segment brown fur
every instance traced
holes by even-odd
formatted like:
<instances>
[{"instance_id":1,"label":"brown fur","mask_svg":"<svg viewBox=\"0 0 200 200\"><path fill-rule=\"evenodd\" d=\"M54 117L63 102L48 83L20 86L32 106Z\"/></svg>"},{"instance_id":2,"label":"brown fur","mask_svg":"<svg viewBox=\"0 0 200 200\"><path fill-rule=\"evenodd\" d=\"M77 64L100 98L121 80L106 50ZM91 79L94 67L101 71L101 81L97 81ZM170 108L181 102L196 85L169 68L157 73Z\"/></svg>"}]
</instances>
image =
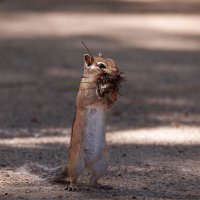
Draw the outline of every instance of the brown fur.
<instances>
[{"instance_id":1,"label":"brown fur","mask_svg":"<svg viewBox=\"0 0 200 200\"><path fill-rule=\"evenodd\" d=\"M118 72L118 68L115 64L113 60L109 58L105 58L101 56L97 57L92 57L86 54L84 57L85 62L84 65L84 71L83 76L81 80L78 94L76 100L76 111L72 126L71 138L70 142L69 153L67 164L63 169L59 168L55 170L45 170L47 171L51 171L50 175L46 175L47 173L45 172L43 177L46 176L46 180L47 179L52 182L64 182L67 176L70 178L70 184L67 190L73 190L77 189L77 181L79 176L81 175L85 168L87 168L91 171L90 184L92 185L96 185L98 180L104 173L108 167L109 155L106 144L105 137L105 130L106 118L107 112L110 107L117 99L117 92L108 92L102 97L97 95L97 80L99 76L102 72L110 73L110 74ZM29 171L33 171L36 169L33 165L29 167ZM103 63L106 66L104 68L100 68L99 62Z\"/></svg>"},{"instance_id":2,"label":"brown fur","mask_svg":"<svg viewBox=\"0 0 200 200\"><path fill-rule=\"evenodd\" d=\"M109 157L106 145L102 148L101 155L93 162L89 162L87 159L87 153L85 149L84 142L86 138L86 123L89 123L86 118L88 117L86 113L88 112L88 107L96 107L102 111L106 118L106 113L110 104L113 104L116 100L116 96L113 97L113 93L102 98L98 97L96 93L96 85L98 76L102 71L102 70L108 73L112 73L118 71L118 67L115 64L113 60L109 58L105 58L101 56L99 57L92 57L88 55L85 55L84 71L76 101L76 113L72 127L71 139L70 143L69 152L69 156L67 164L68 174L70 178L70 185L68 189L72 190L76 189L77 180L79 176L85 168L89 168L92 167L93 169L92 175L90 181L91 184L96 184L98 179L102 176L104 171L106 170ZM98 65L99 62L103 62L106 66L105 68L101 69ZM102 131L103 136L103 140L105 140L105 135ZM102 158L102 163L100 162L96 164L94 163L100 161ZM100 169L104 167L105 169ZM102 115L96 114L100 116Z\"/></svg>"}]
</instances>

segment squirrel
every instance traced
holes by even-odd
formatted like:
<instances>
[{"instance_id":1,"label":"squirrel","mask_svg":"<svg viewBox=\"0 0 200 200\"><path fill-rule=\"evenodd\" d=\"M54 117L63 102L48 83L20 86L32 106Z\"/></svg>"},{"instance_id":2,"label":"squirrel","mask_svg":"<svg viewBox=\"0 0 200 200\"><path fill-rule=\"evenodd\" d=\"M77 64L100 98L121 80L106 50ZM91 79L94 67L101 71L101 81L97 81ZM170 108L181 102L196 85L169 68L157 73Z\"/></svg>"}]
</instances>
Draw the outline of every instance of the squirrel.
<instances>
[{"instance_id":1,"label":"squirrel","mask_svg":"<svg viewBox=\"0 0 200 200\"><path fill-rule=\"evenodd\" d=\"M51 173L53 174L57 174L47 179L53 182L61 182L68 177L70 178L70 184L67 189L70 191L77 190L77 180L86 168L91 172L90 183L93 187L98 185L98 181L104 174L108 168L109 156L105 137L106 121L107 112L117 99L118 89L119 91L119 85L123 78L120 75L119 68L112 59L104 57L100 54L94 57L92 55L84 54L84 72L82 76L76 101L76 111L72 126L68 160L66 166L62 170L59 168Z\"/></svg>"}]
</instances>

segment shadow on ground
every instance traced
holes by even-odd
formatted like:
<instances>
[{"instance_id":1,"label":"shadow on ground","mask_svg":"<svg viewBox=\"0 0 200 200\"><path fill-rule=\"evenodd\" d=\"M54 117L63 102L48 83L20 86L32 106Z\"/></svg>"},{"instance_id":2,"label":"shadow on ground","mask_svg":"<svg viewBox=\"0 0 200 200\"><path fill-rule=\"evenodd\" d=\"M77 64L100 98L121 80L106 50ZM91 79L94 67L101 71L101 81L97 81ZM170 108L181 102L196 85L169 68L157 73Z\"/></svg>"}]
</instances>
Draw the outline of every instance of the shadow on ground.
<instances>
[{"instance_id":1,"label":"shadow on ground","mask_svg":"<svg viewBox=\"0 0 200 200\"><path fill-rule=\"evenodd\" d=\"M200 4L198 0L190 1L185 0L181 1L181 7L180 5L180 1L163 0L159 1L141 1L137 0L131 1L116 0L118 1L110 0L99 0L95 1L79 0L60 0L55 4L53 0L39 1L40 0L26 2L25 0L21 0L17 2L14 2L10 0L4 0L0 2L0 11L3 12L21 12L19 13L26 12L68 12L72 13L76 12L81 13L111 13L124 14L128 13L135 14L133 13L149 14L153 13L154 14L158 13L167 14L199 14Z\"/></svg>"},{"instance_id":2,"label":"shadow on ground","mask_svg":"<svg viewBox=\"0 0 200 200\"><path fill-rule=\"evenodd\" d=\"M94 54L101 50L105 56L114 58L124 72L127 78L127 82L122 85L122 92L123 96L119 97L119 101L111 111L109 125L116 129L164 126L177 124L184 125L198 126L200 121L200 81L199 77L200 71L199 65L200 61L200 55L199 51L191 50L178 50L146 49L130 47L116 40L107 37L87 35L81 35L72 37L41 37L21 39L0 39L0 53L3 59L0 62L0 107L1 111L0 118L0 128L22 128L71 127L71 123L75 109L75 100L82 71L83 60L82 55L86 52L79 42L84 39Z\"/></svg>"},{"instance_id":3,"label":"shadow on ground","mask_svg":"<svg viewBox=\"0 0 200 200\"><path fill-rule=\"evenodd\" d=\"M113 190L101 190L88 187L86 176L80 179L80 183L81 191L77 193L80 195L85 195L88 197L94 196L96 198L121 197L125 197L162 198L191 199L198 198L199 194L198 186L199 184L198 170L192 167L191 161L194 163L200 152L200 145L177 145L173 146L151 145L124 144L122 145L110 145L111 163L107 175L100 181L103 183L112 186ZM52 167L60 166L66 158L66 146L59 143L46 143L30 148L3 147L0 162L1 170L7 169L9 174L12 171L16 172L25 163L29 161L33 161L45 166ZM55 186L58 189L65 188L65 185ZM55 187L49 183L45 183L46 187ZM19 181L16 178L14 185L17 187ZM52 197L53 191L44 197ZM30 183L23 185L26 187L30 184L31 188L31 180ZM64 193L68 193L61 190L60 194ZM21 179L20 185L24 184ZM42 185L44 185L44 183L40 181ZM23 160L18 158L23 157Z\"/></svg>"},{"instance_id":4,"label":"shadow on ground","mask_svg":"<svg viewBox=\"0 0 200 200\"><path fill-rule=\"evenodd\" d=\"M194 33L181 31L173 32L160 30L156 31L155 27L143 29L139 25L132 29L124 26L124 31L129 32L126 43L111 36L103 36L102 32L94 34L90 33L85 34L77 33L70 36L52 36L39 34L25 35L29 26L20 20L27 15L30 20L33 13L68 14L84 14L88 13L92 16L103 14L130 15L140 17L146 15L158 15L163 14L171 17L175 15L188 16L198 16L200 9L200 1L172 1L168 0L152 1L125 1L101 0L93 1L79 0L67 1L61 0L54 2L50 0L21 1L0 0L0 15L3 26L2 31L14 30L12 18L19 14L16 22L22 22L22 31L16 23L19 32L0 36L0 138L2 142L0 148L1 191L0 199L84 199L94 198L103 199L198 199L200 195L199 190L199 160L200 146L190 144L186 145L124 144L110 144L111 162L107 175L100 182L114 186L110 191L93 189L85 184L85 178L81 179L81 192L69 193L60 186L42 182L35 182L29 175L25 178L17 171L25 162L33 161L48 167L55 167L61 165L66 161L67 153L67 145L53 141L65 136L59 130L70 129L75 110L75 100L82 71L84 49L79 41L83 40L94 54L101 52L106 56L113 58L124 72L127 79L122 88L123 96L119 97L118 103L113 107L109 115L108 129L113 131L118 130L130 130L166 126L200 126L200 53L195 45L200 41L198 30L194 29ZM152 48L144 45L139 47L128 43L132 39L137 40L138 34L147 32L156 38L162 36L161 40L169 39L180 44L192 44L192 48ZM34 143L31 147L27 141L18 144L14 139L28 140L34 137L43 140L37 133L39 129L49 140L44 144ZM59 15L57 17L58 28L62 26L59 22ZM51 16L53 21L54 15L47 15L46 21ZM23 33L23 24L26 29ZM133 35L133 30L138 33ZM35 23L39 22L35 17ZM7 22L3 23L6 18Z\"/></svg>"}]
</instances>

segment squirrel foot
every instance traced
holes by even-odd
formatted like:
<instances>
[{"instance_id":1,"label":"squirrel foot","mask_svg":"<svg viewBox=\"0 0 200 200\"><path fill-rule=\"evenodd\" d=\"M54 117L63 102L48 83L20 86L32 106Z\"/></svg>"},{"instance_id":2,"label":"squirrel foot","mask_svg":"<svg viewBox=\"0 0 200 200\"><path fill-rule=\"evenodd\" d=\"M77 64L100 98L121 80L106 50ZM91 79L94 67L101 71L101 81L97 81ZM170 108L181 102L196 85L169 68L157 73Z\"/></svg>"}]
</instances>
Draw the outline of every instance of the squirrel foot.
<instances>
[{"instance_id":1,"label":"squirrel foot","mask_svg":"<svg viewBox=\"0 0 200 200\"><path fill-rule=\"evenodd\" d=\"M71 183L70 185L65 188L65 190L72 191L79 191L78 187L74 184Z\"/></svg>"}]
</instances>

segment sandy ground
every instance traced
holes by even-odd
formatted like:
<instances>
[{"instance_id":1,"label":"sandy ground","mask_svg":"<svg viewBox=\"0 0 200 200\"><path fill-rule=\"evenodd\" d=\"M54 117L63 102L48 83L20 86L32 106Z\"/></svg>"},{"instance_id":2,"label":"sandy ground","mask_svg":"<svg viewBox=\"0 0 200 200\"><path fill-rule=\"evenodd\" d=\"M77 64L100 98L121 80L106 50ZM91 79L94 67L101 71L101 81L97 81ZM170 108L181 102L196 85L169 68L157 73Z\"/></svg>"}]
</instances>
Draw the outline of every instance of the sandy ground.
<instances>
[{"instance_id":1,"label":"sandy ground","mask_svg":"<svg viewBox=\"0 0 200 200\"><path fill-rule=\"evenodd\" d=\"M79 0L67 1L61 0L29 1L21 0L17 1L1 0L0 5L0 150L0 200L25 199L31 200L42 199L177 199L200 199L200 82L200 4L198 0L186 1L155 0L93 1ZM101 52L106 56L113 58L125 73L127 80L122 89L123 94L110 112L107 124L107 138L111 156L108 172L100 181L102 184L112 186L111 190L92 188L88 185L86 174L80 178L80 192L69 192L64 189L67 184L54 185L23 172L22 166L28 162L36 162L47 167L55 167L64 164L66 160L70 134L70 129L75 109L75 100L82 71L84 49L80 42L82 39L94 54Z\"/></svg>"}]
</instances>

